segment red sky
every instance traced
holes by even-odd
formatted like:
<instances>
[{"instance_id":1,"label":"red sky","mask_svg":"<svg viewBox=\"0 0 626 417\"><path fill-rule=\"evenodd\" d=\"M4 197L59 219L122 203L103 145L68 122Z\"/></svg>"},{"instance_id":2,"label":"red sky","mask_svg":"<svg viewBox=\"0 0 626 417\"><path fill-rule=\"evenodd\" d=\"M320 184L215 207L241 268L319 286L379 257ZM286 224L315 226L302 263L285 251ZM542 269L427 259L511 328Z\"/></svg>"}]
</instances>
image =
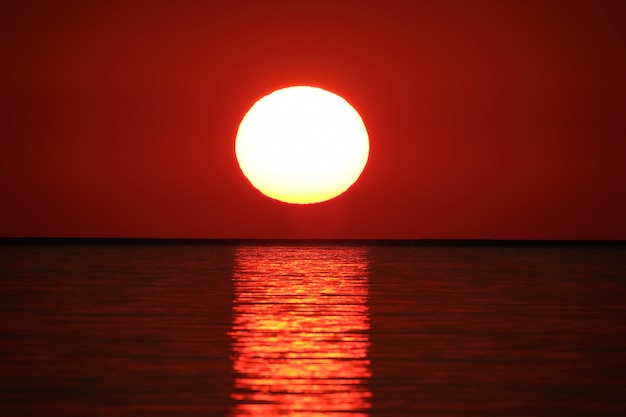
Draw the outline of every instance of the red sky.
<instances>
[{"instance_id":1,"label":"red sky","mask_svg":"<svg viewBox=\"0 0 626 417\"><path fill-rule=\"evenodd\" d=\"M0 11L0 236L267 238L475 238L514 239L626 239L626 8L621 1L385 1L342 2L130 1L4 1ZM296 84L320 86L343 96L357 108L369 129L371 144L370 160L357 184L337 199L314 206L292 206L263 197L241 174L234 155L234 139L240 119L254 102L275 89Z\"/></svg>"}]
</instances>

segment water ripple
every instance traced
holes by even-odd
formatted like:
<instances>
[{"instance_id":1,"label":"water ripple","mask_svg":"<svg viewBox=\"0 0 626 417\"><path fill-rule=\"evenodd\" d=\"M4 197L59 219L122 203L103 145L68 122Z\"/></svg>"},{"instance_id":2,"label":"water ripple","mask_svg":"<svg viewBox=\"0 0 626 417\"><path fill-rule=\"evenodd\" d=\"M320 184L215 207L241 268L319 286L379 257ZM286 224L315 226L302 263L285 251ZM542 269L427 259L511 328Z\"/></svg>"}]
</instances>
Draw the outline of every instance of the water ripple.
<instances>
[{"instance_id":1,"label":"water ripple","mask_svg":"<svg viewBox=\"0 0 626 417\"><path fill-rule=\"evenodd\" d=\"M290 415L295 416L359 416L366 415L371 406L371 394L367 386L370 373L369 349L368 272L368 260L366 250L362 248L287 247L243 247L236 250L233 279L235 291L233 327L231 333L235 378L233 416L261 415L268 416Z\"/></svg>"}]
</instances>

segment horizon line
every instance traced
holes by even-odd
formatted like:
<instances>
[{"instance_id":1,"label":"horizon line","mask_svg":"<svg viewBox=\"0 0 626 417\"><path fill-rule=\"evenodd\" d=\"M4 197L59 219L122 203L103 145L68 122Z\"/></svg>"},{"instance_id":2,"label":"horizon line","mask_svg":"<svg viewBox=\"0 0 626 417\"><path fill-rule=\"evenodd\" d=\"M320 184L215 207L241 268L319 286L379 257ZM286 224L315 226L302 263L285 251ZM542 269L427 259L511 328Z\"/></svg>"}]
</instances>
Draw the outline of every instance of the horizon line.
<instances>
[{"instance_id":1,"label":"horizon line","mask_svg":"<svg viewBox=\"0 0 626 417\"><path fill-rule=\"evenodd\" d=\"M616 239L514 239L434 238L389 238L385 239L331 238L156 238L134 237L0 237L0 244L125 244L164 245L184 244L207 245L256 245L260 246L277 245L336 245L353 246L357 245L370 246L378 245L383 246L535 246L602 247L626 247L626 240Z\"/></svg>"}]
</instances>

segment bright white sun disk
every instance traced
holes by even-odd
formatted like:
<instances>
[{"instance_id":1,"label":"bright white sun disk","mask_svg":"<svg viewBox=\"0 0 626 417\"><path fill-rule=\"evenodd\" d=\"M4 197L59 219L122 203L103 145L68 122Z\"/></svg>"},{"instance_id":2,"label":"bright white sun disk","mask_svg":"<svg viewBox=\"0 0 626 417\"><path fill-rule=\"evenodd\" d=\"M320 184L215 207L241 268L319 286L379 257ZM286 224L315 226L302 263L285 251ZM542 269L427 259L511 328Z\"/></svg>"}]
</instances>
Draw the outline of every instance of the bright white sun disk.
<instances>
[{"instance_id":1,"label":"bright white sun disk","mask_svg":"<svg viewBox=\"0 0 626 417\"><path fill-rule=\"evenodd\" d=\"M319 88L304 86L297 86L278 90L256 102L242 120L236 138L235 151L238 162L244 174L254 187L269 197L288 203L308 204L326 201L343 193L358 179L366 164L369 154L369 140L366 128L360 116L348 102L339 96Z\"/></svg>"}]
</instances>

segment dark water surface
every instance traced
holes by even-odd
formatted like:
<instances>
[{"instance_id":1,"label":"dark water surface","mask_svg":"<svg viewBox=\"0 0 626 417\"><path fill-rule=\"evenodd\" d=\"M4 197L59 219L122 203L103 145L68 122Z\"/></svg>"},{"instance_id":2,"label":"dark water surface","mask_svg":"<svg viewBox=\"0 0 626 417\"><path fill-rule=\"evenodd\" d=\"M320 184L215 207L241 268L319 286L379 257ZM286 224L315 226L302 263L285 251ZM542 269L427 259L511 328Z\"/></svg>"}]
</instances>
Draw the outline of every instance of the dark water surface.
<instances>
[{"instance_id":1,"label":"dark water surface","mask_svg":"<svg viewBox=\"0 0 626 417\"><path fill-rule=\"evenodd\" d=\"M187 245L5 245L0 245L0 413L4 416L417 416L626 416L626 248L536 247L307 246Z\"/></svg>"}]
</instances>

